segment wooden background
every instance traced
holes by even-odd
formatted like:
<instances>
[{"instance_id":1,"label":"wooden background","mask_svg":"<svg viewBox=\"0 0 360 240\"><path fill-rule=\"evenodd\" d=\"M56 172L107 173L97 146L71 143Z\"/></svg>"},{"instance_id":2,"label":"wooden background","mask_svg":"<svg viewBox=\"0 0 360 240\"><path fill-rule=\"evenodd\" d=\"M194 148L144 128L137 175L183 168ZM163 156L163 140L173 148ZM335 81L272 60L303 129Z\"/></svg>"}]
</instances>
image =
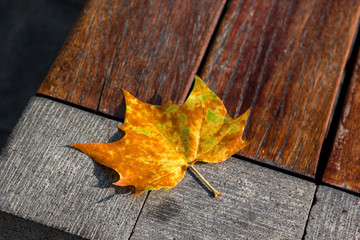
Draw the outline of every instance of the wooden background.
<instances>
[{"instance_id":1,"label":"wooden background","mask_svg":"<svg viewBox=\"0 0 360 240\"><path fill-rule=\"evenodd\" d=\"M59 99L113 116L123 118L125 112L123 95L121 89L125 89L144 101L159 104L171 99L176 102L182 102L190 88L195 75L224 6L224 1L212 0L194 1L190 0L162 1L103 1L88 1L83 11L58 57L40 88L38 92Z\"/></svg>"},{"instance_id":2,"label":"wooden background","mask_svg":"<svg viewBox=\"0 0 360 240\"><path fill-rule=\"evenodd\" d=\"M220 97L232 116L236 116L250 107L252 108L245 134L245 139L253 139L251 145L242 151L241 155L278 166L310 176L314 177L320 152L336 97L357 24L359 13L359 3L348 1L327 0L323 1L232 1L216 36L214 44L210 48L210 53L200 75Z\"/></svg>"},{"instance_id":3,"label":"wooden background","mask_svg":"<svg viewBox=\"0 0 360 240\"><path fill-rule=\"evenodd\" d=\"M186 0L158 1L114 1L110 3L104 0L88 2L46 78L38 91L38 95L44 95L96 111L120 119L124 118L124 102L121 87L127 90L145 102L161 104L169 99L182 104L190 90L195 73L199 74L208 85L224 102L231 116L236 117L251 106L251 113L244 137L252 140L251 145L238 154L246 157L311 177L315 176L322 146L333 112L347 60L349 56L359 19L360 2L355 0L313 0L301 1L297 0L229 1L208 0L196 1ZM354 177L337 184L329 180L337 174L330 160L325 181L346 187L343 182L355 181L359 187L359 171L346 172ZM357 166L358 158L343 154L340 166ZM352 109L357 95L349 95ZM355 126L355 114L351 121L350 125ZM354 81L359 80L355 72ZM350 152L357 153L349 146ZM357 187L350 188L359 191Z\"/></svg>"}]
</instances>

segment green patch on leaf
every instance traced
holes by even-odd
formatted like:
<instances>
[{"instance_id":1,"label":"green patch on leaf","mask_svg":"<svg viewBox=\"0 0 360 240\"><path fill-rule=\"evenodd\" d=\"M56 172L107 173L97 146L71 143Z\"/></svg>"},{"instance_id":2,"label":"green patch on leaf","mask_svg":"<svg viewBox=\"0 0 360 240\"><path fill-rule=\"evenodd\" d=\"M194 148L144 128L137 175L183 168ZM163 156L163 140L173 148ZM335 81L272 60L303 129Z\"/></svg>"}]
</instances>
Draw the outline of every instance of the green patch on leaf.
<instances>
[{"instance_id":1,"label":"green patch on leaf","mask_svg":"<svg viewBox=\"0 0 360 240\"><path fill-rule=\"evenodd\" d=\"M236 132L240 130L240 126L236 125L233 125L230 131L231 132Z\"/></svg>"},{"instance_id":2,"label":"green patch on leaf","mask_svg":"<svg viewBox=\"0 0 360 240\"><path fill-rule=\"evenodd\" d=\"M188 123L187 122L187 116L185 114L181 113L182 114L179 114L180 119L184 121L184 124Z\"/></svg>"},{"instance_id":3,"label":"green patch on leaf","mask_svg":"<svg viewBox=\"0 0 360 240\"><path fill-rule=\"evenodd\" d=\"M210 91L210 96L213 98L218 98L216 94L214 92Z\"/></svg>"},{"instance_id":4,"label":"green patch on leaf","mask_svg":"<svg viewBox=\"0 0 360 240\"><path fill-rule=\"evenodd\" d=\"M168 107L165 111L166 114L170 113L175 112L178 110L178 106L177 105L173 105L173 106Z\"/></svg>"},{"instance_id":5,"label":"green patch on leaf","mask_svg":"<svg viewBox=\"0 0 360 240\"><path fill-rule=\"evenodd\" d=\"M144 134L148 136L151 136L151 134L147 131L145 129L141 129L136 127L134 127L134 131L135 130Z\"/></svg>"},{"instance_id":6,"label":"green patch on leaf","mask_svg":"<svg viewBox=\"0 0 360 240\"><path fill-rule=\"evenodd\" d=\"M219 117L218 117L216 113L209 109L208 108L206 116L206 120L215 124L223 123L224 121L224 119Z\"/></svg>"},{"instance_id":7,"label":"green patch on leaf","mask_svg":"<svg viewBox=\"0 0 360 240\"><path fill-rule=\"evenodd\" d=\"M180 134L181 138L186 138L189 134L191 130L189 128L186 128L182 129L182 130Z\"/></svg>"},{"instance_id":8,"label":"green patch on leaf","mask_svg":"<svg viewBox=\"0 0 360 240\"><path fill-rule=\"evenodd\" d=\"M216 144L216 138L212 136L211 137L207 139L204 143L206 145L212 146Z\"/></svg>"}]
</instances>

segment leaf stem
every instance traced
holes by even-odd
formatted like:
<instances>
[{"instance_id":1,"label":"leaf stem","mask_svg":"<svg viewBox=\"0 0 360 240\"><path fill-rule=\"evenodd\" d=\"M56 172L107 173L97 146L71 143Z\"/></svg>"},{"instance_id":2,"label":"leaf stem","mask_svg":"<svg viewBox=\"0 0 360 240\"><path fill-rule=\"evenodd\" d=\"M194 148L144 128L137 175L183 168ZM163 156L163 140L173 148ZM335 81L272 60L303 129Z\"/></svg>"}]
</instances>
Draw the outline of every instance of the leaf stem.
<instances>
[{"instance_id":1,"label":"leaf stem","mask_svg":"<svg viewBox=\"0 0 360 240\"><path fill-rule=\"evenodd\" d=\"M201 179L210 190L214 193L214 197L221 197L221 194L211 186L201 174L195 169L193 165L189 165L188 167Z\"/></svg>"}]
</instances>

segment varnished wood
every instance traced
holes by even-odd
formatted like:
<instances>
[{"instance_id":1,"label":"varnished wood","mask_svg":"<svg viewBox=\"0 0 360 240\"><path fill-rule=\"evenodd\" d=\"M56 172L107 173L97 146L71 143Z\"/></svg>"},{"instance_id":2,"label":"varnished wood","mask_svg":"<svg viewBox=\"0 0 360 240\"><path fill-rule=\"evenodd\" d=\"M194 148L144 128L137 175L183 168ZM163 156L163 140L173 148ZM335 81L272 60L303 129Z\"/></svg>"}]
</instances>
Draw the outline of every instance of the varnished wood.
<instances>
[{"instance_id":1,"label":"varnished wood","mask_svg":"<svg viewBox=\"0 0 360 240\"><path fill-rule=\"evenodd\" d=\"M354 0L308 1L286 0L242 1L230 1L201 72L202 78L223 100L231 115L236 116L248 108L252 108L245 134L245 139L252 139L251 145L239 154L268 163L310 176L314 176L320 151L338 90L341 78L359 17L359 2ZM126 89L144 101L157 104L163 103L168 99L181 103L185 99L223 6L223 1L193 1L189 2L177 0L169 1L104 1L89 1L38 93L118 117L124 117L124 100L120 88Z\"/></svg>"},{"instance_id":2,"label":"varnished wood","mask_svg":"<svg viewBox=\"0 0 360 240\"><path fill-rule=\"evenodd\" d=\"M249 147L241 151L241 155L261 161L310 176L314 176L322 143L326 132L330 117L359 17L360 2L353 0L313 0L301 1L291 0L247 1L233 0L227 10L201 73L201 77L223 100L231 116L237 116L250 107L252 108L245 132L245 138L252 141Z\"/></svg>"},{"instance_id":3,"label":"varnished wood","mask_svg":"<svg viewBox=\"0 0 360 240\"><path fill-rule=\"evenodd\" d=\"M138 0L132 1L120 0L122 1L90 0L86 5L59 55L41 86L38 93L118 117L124 118L124 100L121 89L125 89L144 101L159 104L171 99L176 102L182 102L187 94L222 10L225 0L200 0L144 1Z\"/></svg>"},{"instance_id":4,"label":"varnished wood","mask_svg":"<svg viewBox=\"0 0 360 240\"><path fill-rule=\"evenodd\" d=\"M356 64L352 76L347 94L345 100L345 104L342 112L335 139L335 142L322 180L333 185L345 188L349 190L355 191L360 193L360 53L359 51Z\"/></svg>"}]
</instances>

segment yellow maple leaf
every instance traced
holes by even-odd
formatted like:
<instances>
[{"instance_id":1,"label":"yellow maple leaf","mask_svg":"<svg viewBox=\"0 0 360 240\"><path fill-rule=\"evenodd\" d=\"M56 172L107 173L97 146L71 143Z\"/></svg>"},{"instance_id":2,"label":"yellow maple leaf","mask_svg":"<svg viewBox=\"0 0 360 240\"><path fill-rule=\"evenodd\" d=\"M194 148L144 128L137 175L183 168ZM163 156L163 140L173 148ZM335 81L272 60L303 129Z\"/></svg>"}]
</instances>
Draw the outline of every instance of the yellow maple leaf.
<instances>
[{"instance_id":1,"label":"yellow maple leaf","mask_svg":"<svg viewBox=\"0 0 360 240\"><path fill-rule=\"evenodd\" d=\"M113 184L120 186L126 186L131 185L135 186L135 196L147 190L156 190L162 188L166 190L173 187L181 181L188 167L192 169L208 186L214 193L216 197L221 196L200 174L192 165L199 161L213 163L222 162L249 144L249 142L242 139L243 132L248 116L249 110L235 120L228 115L225 107L219 97L207 87L201 79L196 76L193 90L183 105L177 105L170 101L163 105L153 105L142 102L124 90L126 108L125 125L118 127L125 132L124 138L112 143L80 143L71 145L80 150L97 162L116 171L121 179Z\"/></svg>"}]
</instances>

